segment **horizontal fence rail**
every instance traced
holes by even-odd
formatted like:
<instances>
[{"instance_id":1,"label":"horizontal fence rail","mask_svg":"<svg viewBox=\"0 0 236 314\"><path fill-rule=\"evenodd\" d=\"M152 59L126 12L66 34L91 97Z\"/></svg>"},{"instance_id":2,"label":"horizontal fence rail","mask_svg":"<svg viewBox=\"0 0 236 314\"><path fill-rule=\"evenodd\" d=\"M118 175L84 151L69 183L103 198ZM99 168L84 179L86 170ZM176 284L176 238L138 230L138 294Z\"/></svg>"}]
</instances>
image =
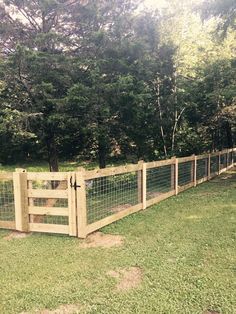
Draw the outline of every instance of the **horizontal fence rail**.
<instances>
[{"instance_id":1,"label":"horizontal fence rail","mask_svg":"<svg viewBox=\"0 0 236 314\"><path fill-rule=\"evenodd\" d=\"M34 232L59 233L84 238L90 233L133 213L137 212L190 188L213 178L231 168L236 162L236 148L203 155L186 157L145 163L141 161L137 164L87 171L83 168L79 168L76 172L60 172L56 173L44 172L27 172L23 169L18 169L13 173L0 173L0 228L16 230L23 232Z\"/></svg>"}]
</instances>

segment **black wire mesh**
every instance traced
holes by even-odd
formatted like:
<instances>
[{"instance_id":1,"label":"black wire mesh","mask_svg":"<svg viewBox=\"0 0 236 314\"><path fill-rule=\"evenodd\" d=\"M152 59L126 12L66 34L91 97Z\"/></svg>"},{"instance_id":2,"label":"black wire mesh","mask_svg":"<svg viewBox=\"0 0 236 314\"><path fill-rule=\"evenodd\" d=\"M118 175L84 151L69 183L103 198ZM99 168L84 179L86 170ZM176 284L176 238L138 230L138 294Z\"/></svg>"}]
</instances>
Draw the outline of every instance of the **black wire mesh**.
<instances>
[{"instance_id":1,"label":"black wire mesh","mask_svg":"<svg viewBox=\"0 0 236 314\"><path fill-rule=\"evenodd\" d=\"M227 167L227 153L223 153L225 154L221 154L220 159L220 169L223 169Z\"/></svg>"},{"instance_id":2,"label":"black wire mesh","mask_svg":"<svg viewBox=\"0 0 236 314\"><path fill-rule=\"evenodd\" d=\"M168 166L164 166L155 168L147 169L147 200L157 197L162 194L165 193L170 192L170 191L175 189L175 165L166 165Z\"/></svg>"},{"instance_id":3,"label":"black wire mesh","mask_svg":"<svg viewBox=\"0 0 236 314\"><path fill-rule=\"evenodd\" d=\"M211 160L210 167L211 176L213 176L217 174L218 174L219 162L219 158L218 156L214 156L209 160Z\"/></svg>"},{"instance_id":4,"label":"black wire mesh","mask_svg":"<svg viewBox=\"0 0 236 314\"><path fill-rule=\"evenodd\" d=\"M199 180L203 178L207 177L208 173L208 158L205 158L197 160L197 180Z\"/></svg>"},{"instance_id":5,"label":"black wire mesh","mask_svg":"<svg viewBox=\"0 0 236 314\"><path fill-rule=\"evenodd\" d=\"M233 153L231 152L229 153L228 154L228 166L230 166L233 162Z\"/></svg>"},{"instance_id":6,"label":"black wire mesh","mask_svg":"<svg viewBox=\"0 0 236 314\"><path fill-rule=\"evenodd\" d=\"M11 180L0 180L0 220L3 221L14 221L15 219L15 213L14 200L14 196L13 181Z\"/></svg>"},{"instance_id":7,"label":"black wire mesh","mask_svg":"<svg viewBox=\"0 0 236 314\"><path fill-rule=\"evenodd\" d=\"M87 223L90 224L104 218L112 215L139 203L138 186L138 172L132 172L132 173L113 175L94 179L86 181L86 189L87 211Z\"/></svg>"},{"instance_id":8,"label":"black wire mesh","mask_svg":"<svg viewBox=\"0 0 236 314\"><path fill-rule=\"evenodd\" d=\"M33 181L28 181L28 188L32 189L51 190L65 190L68 188L66 180L31 180ZM68 208L68 199L66 198L60 199L62 198L29 198L29 206L43 207L47 208L48 207L54 208L52 207L67 208ZM37 223L52 224L63 225L67 225L69 224L69 220L68 216L45 215L31 215L30 220L33 222Z\"/></svg>"},{"instance_id":9,"label":"black wire mesh","mask_svg":"<svg viewBox=\"0 0 236 314\"><path fill-rule=\"evenodd\" d=\"M178 168L178 184L179 186L183 186L191 183L192 181L193 183L193 176L194 162L192 161L187 161L189 162L185 162L179 163Z\"/></svg>"}]
</instances>

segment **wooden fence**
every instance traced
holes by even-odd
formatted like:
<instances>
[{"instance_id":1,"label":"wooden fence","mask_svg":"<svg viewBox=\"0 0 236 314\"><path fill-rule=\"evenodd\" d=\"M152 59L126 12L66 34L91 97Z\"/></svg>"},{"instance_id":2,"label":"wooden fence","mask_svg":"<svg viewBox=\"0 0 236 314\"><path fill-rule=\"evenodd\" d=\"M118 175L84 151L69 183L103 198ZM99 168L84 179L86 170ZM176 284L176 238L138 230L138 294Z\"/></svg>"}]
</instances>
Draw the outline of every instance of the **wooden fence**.
<instances>
[{"instance_id":1,"label":"wooden fence","mask_svg":"<svg viewBox=\"0 0 236 314\"><path fill-rule=\"evenodd\" d=\"M137 212L208 180L231 168L234 164L236 157L236 149L228 149L223 151L204 155L181 158L174 158L167 160L146 163L141 160L138 164L87 171L81 167L75 172L61 172L57 173L43 172L27 172L23 169L18 169L13 173L0 173L0 228L17 230L23 232L38 232L59 233L84 238L90 233L133 213Z\"/></svg>"}]
</instances>

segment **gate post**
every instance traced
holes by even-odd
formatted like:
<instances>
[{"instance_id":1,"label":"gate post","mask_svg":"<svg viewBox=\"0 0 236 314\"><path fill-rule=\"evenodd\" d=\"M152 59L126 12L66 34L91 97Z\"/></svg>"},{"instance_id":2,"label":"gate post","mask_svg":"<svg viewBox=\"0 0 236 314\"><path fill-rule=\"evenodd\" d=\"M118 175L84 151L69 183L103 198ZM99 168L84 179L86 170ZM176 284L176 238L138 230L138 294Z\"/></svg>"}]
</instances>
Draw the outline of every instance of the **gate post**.
<instances>
[{"instance_id":1,"label":"gate post","mask_svg":"<svg viewBox=\"0 0 236 314\"><path fill-rule=\"evenodd\" d=\"M14 196L15 210L15 218L16 230L19 231L24 232L28 232L29 230L29 220L28 209L27 180L27 174L25 169L16 169L16 172L13 173Z\"/></svg>"},{"instance_id":2,"label":"gate post","mask_svg":"<svg viewBox=\"0 0 236 314\"><path fill-rule=\"evenodd\" d=\"M87 234L87 216L86 197L86 193L85 174L85 169L83 168L78 168L76 174L76 184L78 185L77 190L77 221L78 231L77 233L79 238L86 238Z\"/></svg>"},{"instance_id":3,"label":"gate post","mask_svg":"<svg viewBox=\"0 0 236 314\"><path fill-rule=\"evenodd\" d=\"M70 172L69 174L68 172L68 177L67 181L68 187L68 201L69 219L69 235L72 236L77 236L77 224L76 205L76 188L72 186L74 185L72 184L76 182L75 174L74 172Z\"/></svg>"}]
</instances>

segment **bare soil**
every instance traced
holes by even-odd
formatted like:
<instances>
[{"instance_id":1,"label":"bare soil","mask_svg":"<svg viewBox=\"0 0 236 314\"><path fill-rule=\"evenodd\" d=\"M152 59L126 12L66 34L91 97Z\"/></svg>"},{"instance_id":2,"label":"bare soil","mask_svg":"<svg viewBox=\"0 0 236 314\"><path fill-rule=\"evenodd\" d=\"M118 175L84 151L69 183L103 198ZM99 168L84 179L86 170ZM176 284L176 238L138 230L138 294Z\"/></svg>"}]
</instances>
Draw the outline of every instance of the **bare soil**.
<instances>
[{"instance_id":1,"label":"bare soil","mask_svg":"<svg viewBox=\"0 0 236 314\"><path fill-rule=\"evenodd\" d=\"M79 246L82 248L97 248L95 247L110 248L116 246L121 246L124 242L124 237L123 237L119 235L104 234L101 232L95 232L87 237L87 239Z\"/></svg>"},{"instance_id":2,"label":"bare soil","mask_svg":"<svg viewBox=\"0 0 236 314\"><path fill-rule=\"evenodd\" d=\"M81 308L81 306L77 304L71 304L69 305L62 305L56 309L52 310L45 309L43 310L38 310L30 312L23 312L20 314L75 314L80 312Z\"/></svg>"},{"instance_id":3,"label":"bare soil","mask_svg":"<svg viewBox=\"0 0 236 314\"><path fill-rule=\"evenodd\" d=\"M4 240L11 241L9 240L16 239L22 239L30 236L32 234L30 233L26 233L15 231L12 232L6 236L5 235Z\"/></svg>"},{"instance_id":4,"label":"bare soil","mask_svg":"<svg viewBox=\"0 0 236 314\"><path fill-rule=\"evenodd\" d=\"M220 312L212 310L207 310L202 313L204 314L220 314Z\"/></svg>"},{"instance_id":5,"label":"bare soil","mask_svg":"<svg viewBox=\"0 0 236 314\"><path fill-rule=\"evenodd\" d=\"M137 267L131 267L127 269L122 269L115 271L109 271L107 274L112 277L118 280L116 287L116 290L121 291L125 291L136 288L139 286L142 280L143 274L141 268Z\"/></svg>"},{"instance_id":6,"label":"bare soil","mask_svg":"<svg viewBox=\"0 0 236 314\"><path fill-rule=\"evenodd\" d=\"M132 204L122 204L124 205L119 205L115 207L113 207L109 210L112 211L110 212L117 213L128 208L132 207Z\"/></svg>"}]
</instances>

